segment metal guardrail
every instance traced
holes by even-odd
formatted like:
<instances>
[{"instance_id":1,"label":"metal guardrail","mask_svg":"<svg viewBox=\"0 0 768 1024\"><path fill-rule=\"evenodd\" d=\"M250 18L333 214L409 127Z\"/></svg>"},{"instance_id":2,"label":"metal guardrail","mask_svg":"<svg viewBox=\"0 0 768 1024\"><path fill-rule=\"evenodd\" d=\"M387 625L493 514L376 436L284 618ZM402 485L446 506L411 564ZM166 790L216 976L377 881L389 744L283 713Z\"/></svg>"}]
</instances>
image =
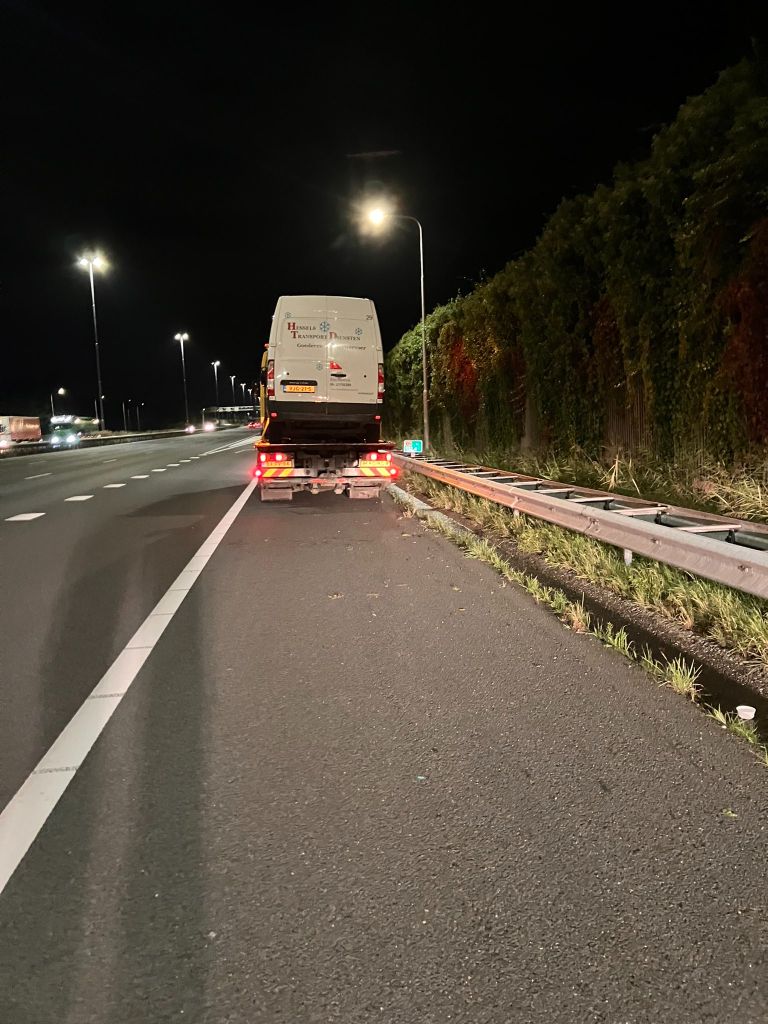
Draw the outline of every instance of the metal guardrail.
<instances>
[{"instance_id":1,"label":"metal guardrail","mask_svg":"<svg viewBox=\"0 0 768 1024\"><path fill-rule=\"evenodd\" d=\"M172 430L84 437L79 440L77 444L71 445L64 444L54 445L49 442L19 442L11 444L6 447L0 447L0 461L5 458L57 451L70 451L88 447L120 443L125 443L185 435L186 431L182 429Z\"/></svg>"},{"instance_id":2,"label":"metal guardrail","mask_svg":"<svg viewBox=\"0 0 768 1024\"><path fill-rule=\"evenodd\" d=\"M401 470L415 472L525 514L580 533L624 550L627 561L637 554L768 600L768 526L673 506L480 466L394 452L393 460Z\"/></svg>"}]
</instances>

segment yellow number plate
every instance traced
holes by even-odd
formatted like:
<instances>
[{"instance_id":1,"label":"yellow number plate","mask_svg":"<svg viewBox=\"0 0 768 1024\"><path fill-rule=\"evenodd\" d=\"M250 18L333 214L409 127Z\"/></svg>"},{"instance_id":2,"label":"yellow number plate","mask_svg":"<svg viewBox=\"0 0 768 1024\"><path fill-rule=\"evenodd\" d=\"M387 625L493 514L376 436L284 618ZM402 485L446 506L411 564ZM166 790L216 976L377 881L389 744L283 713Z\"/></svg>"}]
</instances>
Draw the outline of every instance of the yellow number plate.
<instances>
[{"instance_id":1,"label":"yellow number plate","mask_svg":"<svg viewBox=\"0 0 768 1024\"><path fill-rule=\"evenodd\" d=\"M298 385L288 384L284 386L284 392L297 393L315 393L315 387L307 385Z\"/></svg>"}]
</instances>

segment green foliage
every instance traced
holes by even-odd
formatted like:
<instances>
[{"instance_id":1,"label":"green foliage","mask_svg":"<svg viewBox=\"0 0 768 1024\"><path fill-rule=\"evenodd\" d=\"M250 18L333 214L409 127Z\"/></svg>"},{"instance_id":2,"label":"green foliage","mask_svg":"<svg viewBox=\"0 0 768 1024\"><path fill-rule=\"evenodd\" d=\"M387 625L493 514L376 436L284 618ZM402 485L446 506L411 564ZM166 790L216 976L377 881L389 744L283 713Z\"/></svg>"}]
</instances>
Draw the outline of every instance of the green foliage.
<instances>
[{"instance_id":1,"label":"green foliage","mask_svg":"<svg viewBox=\"0 0 768 1024\"><path fill-rule=\"evenodd\" d=\"M746 59L722 73L711 88L682 105L675 120L655 136L646 160L617 167L611 185L600 185L592 195L562 201L531 250L470 292L431 312L426 325L433 441L463 447L517 447L524 435L527 409L541 428L535 441L561 452L577 447L598 458L608 445L638 452L643 445L670 460L693 448L731 462L768 443L768 223L768 100L765 71L757 59ZM405 335L388 357L388 428L395 434L413 430L421 424L421 338L419 325Z\"/></svg>"}]
</instances>

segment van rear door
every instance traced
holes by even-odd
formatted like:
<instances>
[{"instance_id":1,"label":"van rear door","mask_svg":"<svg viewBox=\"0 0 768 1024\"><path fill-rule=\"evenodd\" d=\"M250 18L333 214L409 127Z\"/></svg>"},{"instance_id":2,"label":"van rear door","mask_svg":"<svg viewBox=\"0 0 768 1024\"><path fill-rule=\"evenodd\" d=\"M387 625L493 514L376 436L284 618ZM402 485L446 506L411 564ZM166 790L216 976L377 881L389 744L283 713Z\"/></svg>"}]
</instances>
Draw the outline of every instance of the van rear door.
<instances>
[{"instance_id":1,"label":"van rear door","mask_svg":"<svg viewBox=\"0 0 768 1024\"><path fill-rule=\"evenodd\" d=\"M291 305L291 296L278 304L277 320L273 324L273 333L274 383L276 402L281 401L311 405L328 401L328 363L326 355L327 338L326 315L325 307L316 302L308 303L306 297L301 296Z\"/></svg>"},{"instance_id":2,"label":"van rear door","mask_svg":"<svg viewBox=\"0 0 768 1024\"><path fill-rule=\"evenodd\" d=\"M328 401L334 403L374 404L377 398L378 378L378 327L371 303L357 300L340 304L338 309L328 308L326 321L329 325L327 348L328 378Z\"/></svg>"}]
</instances>

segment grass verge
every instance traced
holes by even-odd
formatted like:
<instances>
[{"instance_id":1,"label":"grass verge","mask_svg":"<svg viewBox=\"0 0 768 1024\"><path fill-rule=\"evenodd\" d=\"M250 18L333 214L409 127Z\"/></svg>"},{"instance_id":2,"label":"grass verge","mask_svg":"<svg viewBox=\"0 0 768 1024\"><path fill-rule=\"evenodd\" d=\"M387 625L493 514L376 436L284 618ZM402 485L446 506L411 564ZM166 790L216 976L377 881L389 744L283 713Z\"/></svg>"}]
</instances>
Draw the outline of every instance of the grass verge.
<instances>
[{"instance_id":1,"label":"grass verge","mask_svg":"<svg viewBox=\"0 0 768 1024\"><path fill-rule=\"evenodd\" d=\"M582 601L574 601L559 588L546 585L534 576L513 566L488 538L476 536L471 530L462 530L452 521L427 515L422 520L428 527L442 534L462 549L467 556L484 562L492 567L504 580L521 586L539 603L547 606L558 616L565 626L575 632L591 634L604 644L640 666L659 684L687 698L723 727L749 744L760 762L768 768L768 745L761 741L754 723L704 701L698 681L700 670L694 663L681 656L656 658L648 646L639 650L629 638L624 627L618 628L611 622L599 619L586 610ZM452 491L462 499L470 499L472 504L485 506L491 503L420 477L419 482L425 481L433 492ZM495 522L497 512L505 513L511 520L523 520L523 516L516 517L497 506L491 506ZM413 514L404 501L393 494L407 515ZM463 507L461 513L467 515Z\"/></svg>"},{"instance_id":2,"label":"grass verge","mask_svg":"<svg viewBox=\"0 0 768 1024\"><path fill-rule=\"evenodd\" d=\"M416 491L437 508L458 513L484 530L500 538L513 541L520 553L537 555L554 568L569 571L579 579L605 588L617 595L654 612L752 663L768 669L768 602L674 568L636 556L628 567L617 549L585 536L512 511L486 500L413 473L405 473L402 485Z\"/></svg>"}]
</instances>

